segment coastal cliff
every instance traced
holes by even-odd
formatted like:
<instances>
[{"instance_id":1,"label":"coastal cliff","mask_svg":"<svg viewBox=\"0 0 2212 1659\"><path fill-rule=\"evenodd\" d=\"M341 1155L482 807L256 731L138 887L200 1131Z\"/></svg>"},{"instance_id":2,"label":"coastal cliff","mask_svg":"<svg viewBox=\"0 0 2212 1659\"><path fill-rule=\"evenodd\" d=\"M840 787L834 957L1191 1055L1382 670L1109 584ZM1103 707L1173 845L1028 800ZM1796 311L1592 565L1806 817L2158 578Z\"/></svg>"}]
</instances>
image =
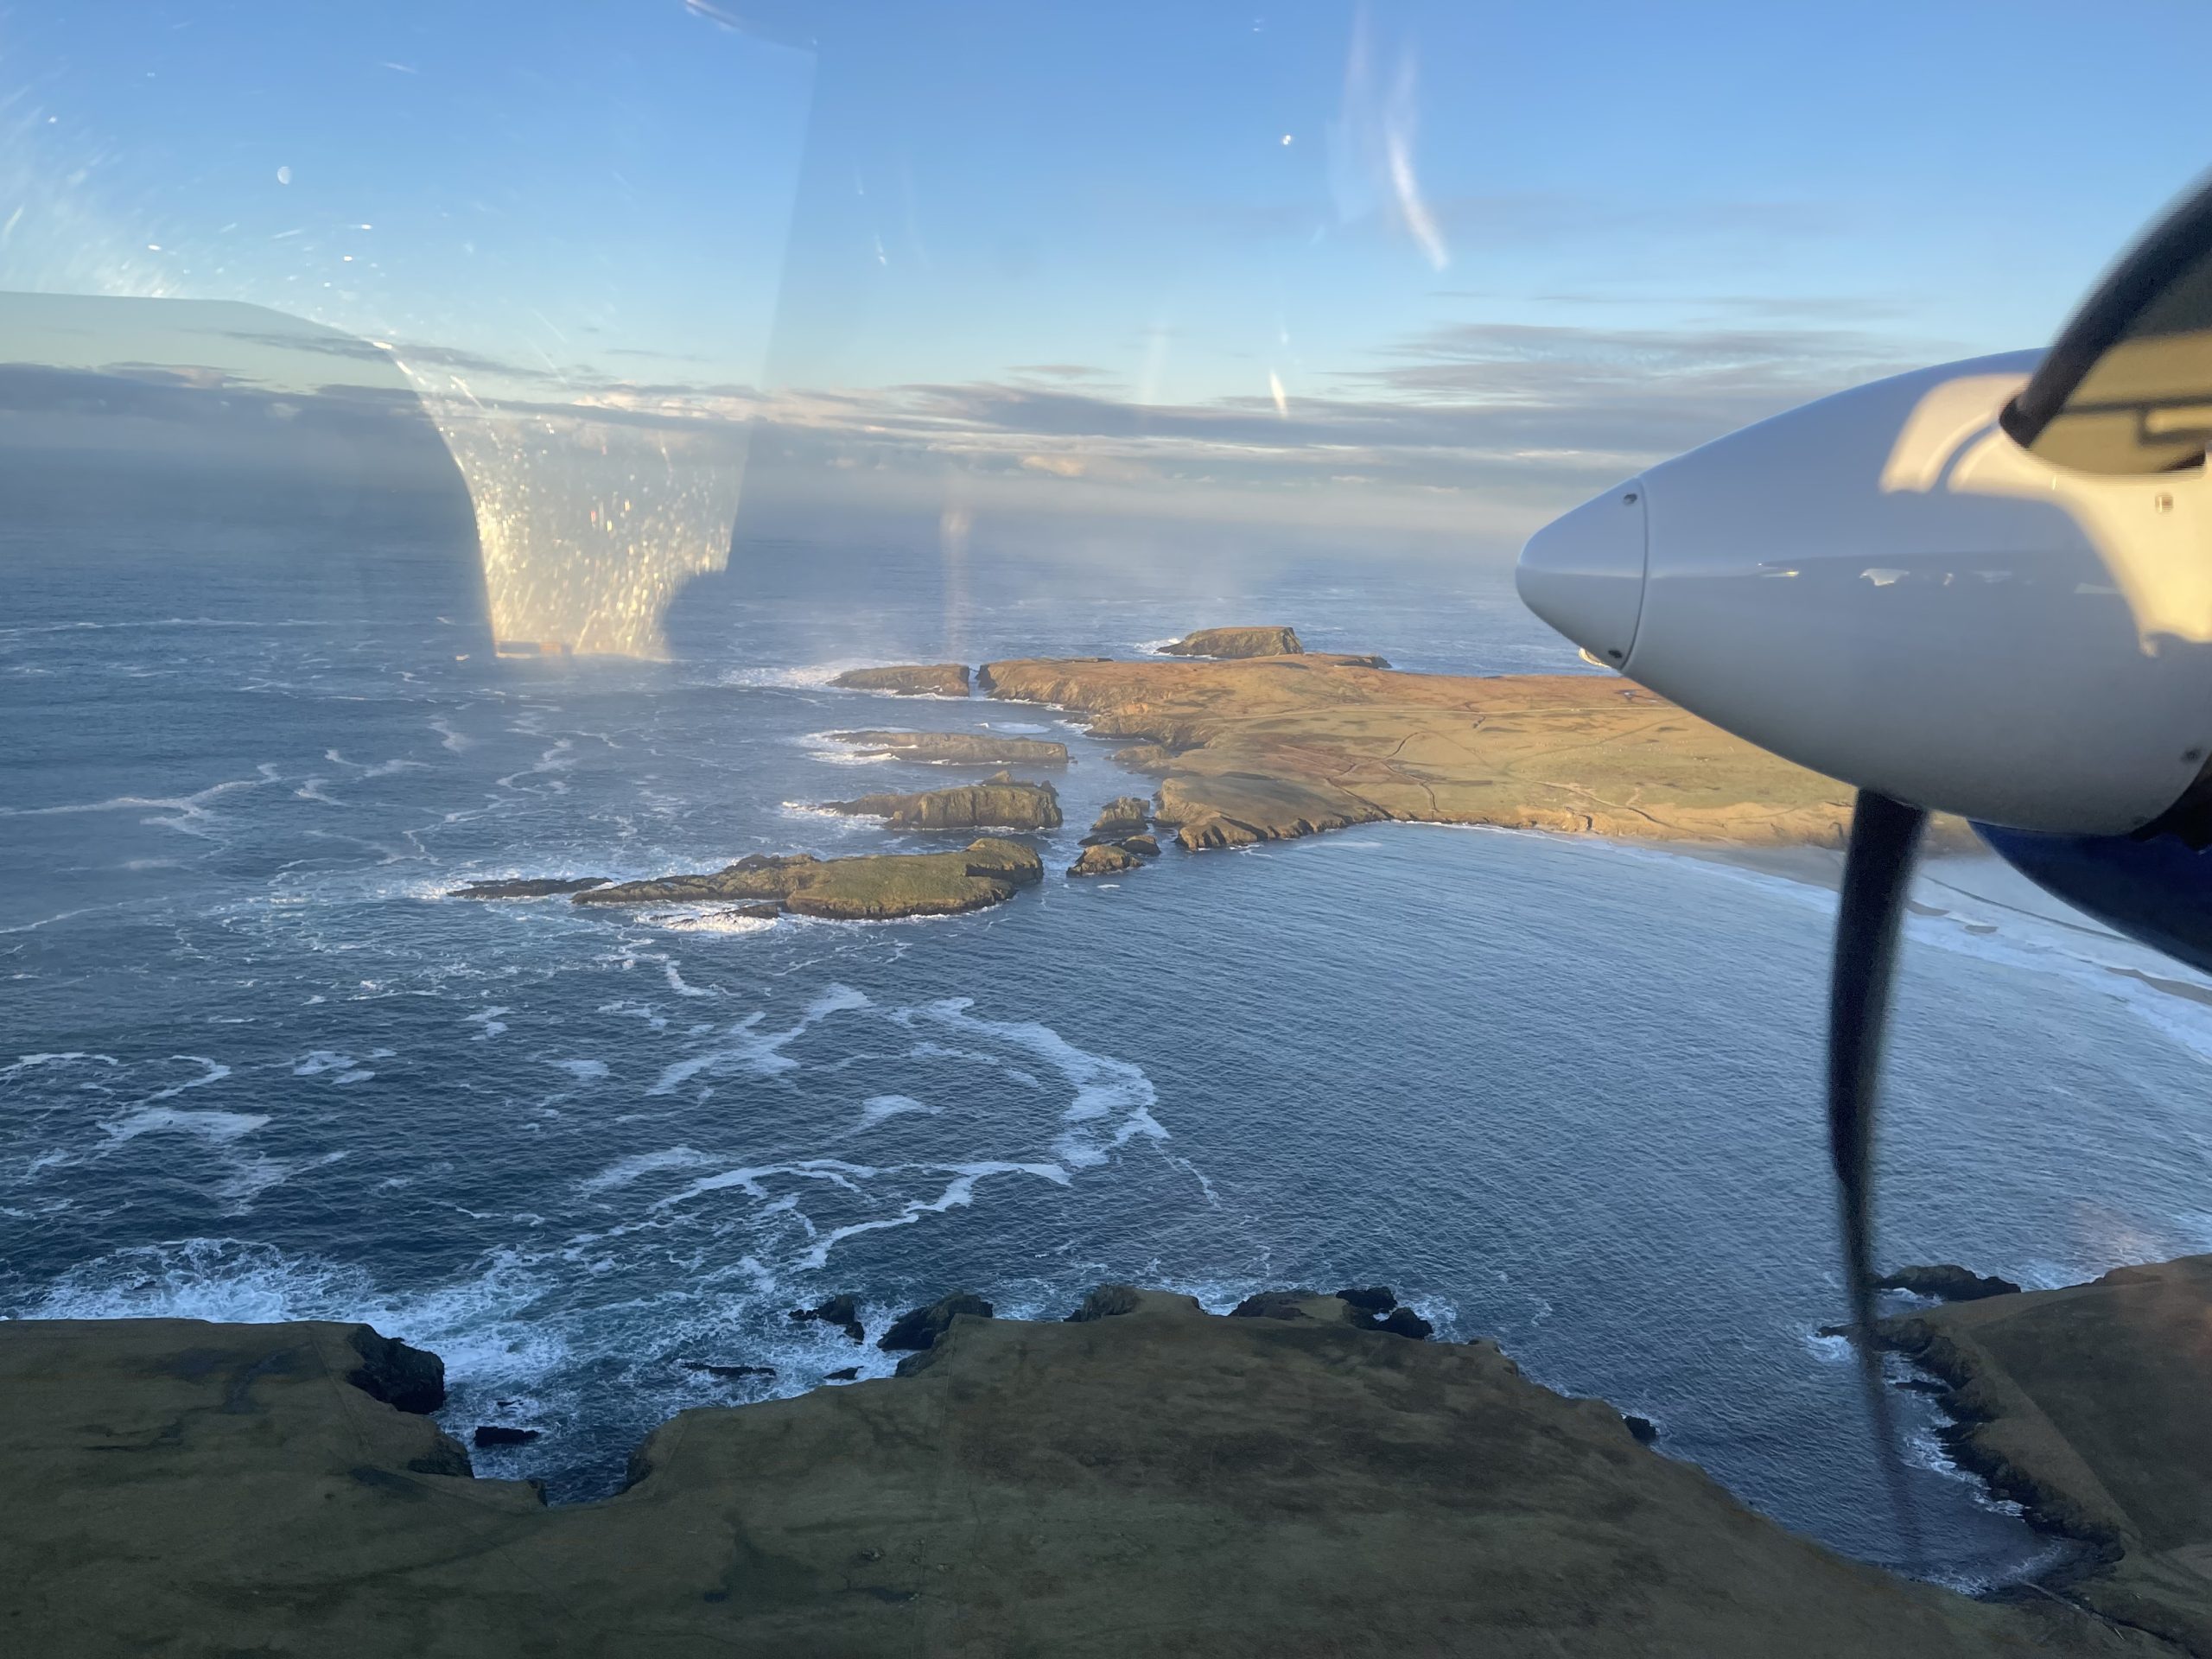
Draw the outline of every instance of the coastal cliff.
<instances>
[{"instance_id":1,"label":"coastal cliff","mask_svg":"<svg viewBox=\"0 0 2212 1659\"><path fill-rule=\"evenodd\" d=\"M1367 1294L1278 1293L1216 1318L1184 1296L1107 1286L1061 1323L995 1320L980 1298L954 1297L925 1311L902 1375L758 1404L686 1411L651 1434L632 1459L630 1488L610 1500L548 1509L530 1484L470 1478L464 1450L427 1418L435 1360L346 1325L208 1325L175 1320L0 1321L0 1626L23 1653L663 1656L1503 1654L1772 1656L2120 1654L2171 1650L2058 1604L1986 1605L1842 1559L1755 1516L1694 1466L1655 1454L1611 1408L1537 1387L1491 1343L1429 1343L1375 1326Z\"/></svg>"},{"instance_id":2,"label":"coastal cliff","mask_svg":"<svg viewBox=\"0 0 2212 1659\"><path fill-rule=\"evenodd\" d=\"M2114 1623L2154 1634L2193 1655L2212 1655L2212 1421L2204 1411L2205 1381L2212 1375L2212 1255L2194 1255L2151 1266L2120 1268L2088 1284L2034 1293L1976 1292L1974 1299L1887 1319L1878 1329L1883 1341L1941 1379L1955 1427L1945 1437L1953 1456L2044 1528L2093 1544L2103 1556L2099 1569L2065 1588L2069 1598Z\"/></svg>"},{"instance_id":3,"label":"coastal cliff","mask_svg":"<svg viewBox=\"0 0 2212 1659\"><path fill-rule=\"evenodd\" d=\"M894 827L919 829L981 828L1046 830L1058 828L1064 821L1056 791L1051 784L1014 779L1010 772L1001 771L980 784L907 793L887 792L821 804L821 810L849 816L881 817Z\"/></svg>"}]
</instances>

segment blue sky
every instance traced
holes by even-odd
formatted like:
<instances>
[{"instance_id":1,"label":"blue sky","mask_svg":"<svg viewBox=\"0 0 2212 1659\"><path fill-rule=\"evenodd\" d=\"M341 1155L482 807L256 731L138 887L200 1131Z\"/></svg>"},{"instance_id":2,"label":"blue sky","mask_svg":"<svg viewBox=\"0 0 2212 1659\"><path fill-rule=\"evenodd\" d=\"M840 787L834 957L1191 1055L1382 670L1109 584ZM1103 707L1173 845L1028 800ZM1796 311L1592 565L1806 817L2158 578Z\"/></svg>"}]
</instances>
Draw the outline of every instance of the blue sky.
<instances>
[{"instance_id":1,"label":"blue sky","mask_svg":"<svg viewBox=\"0 0 2212 1659\"><path fill-rule=\"evenodd\" d=\"M411 366L518 404L569 397L769 423L784 474L902 500L1055 501L1077 510L1414 524L1503 545L1542 517L1651 459L1800 399L1895 367L2045 340L2104 263L2212 157L2201 66L2212 57L2212 7L2153 0L2110 28L2082 5L1179 5L652 0L363 7L45 1L0 14L0 286L251 300L393 343Z\"/></svg>"}]
</instances>

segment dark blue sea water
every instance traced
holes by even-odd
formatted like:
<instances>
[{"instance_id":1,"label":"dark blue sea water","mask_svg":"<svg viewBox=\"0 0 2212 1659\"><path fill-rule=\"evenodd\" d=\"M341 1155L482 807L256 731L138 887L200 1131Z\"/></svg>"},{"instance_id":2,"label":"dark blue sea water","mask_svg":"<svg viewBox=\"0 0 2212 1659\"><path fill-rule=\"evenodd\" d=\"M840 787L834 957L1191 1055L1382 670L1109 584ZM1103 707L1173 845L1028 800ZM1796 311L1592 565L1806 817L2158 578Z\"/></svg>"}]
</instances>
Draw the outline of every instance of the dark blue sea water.
<instances>
[{"instance_id":1,"label":"dark blue sea water","mask_svg":"<svg viewBox=\"0 0 2212 1659\"><path fill-rule=\"evenodd\" d=\"M0 536L10 601L0 625L0 1313L365 1319L446 1357L455 1430L498 1421L544 1428L537 1445L477 1456L482 1473L542 1477L560 1498L611 1491L632 1444L676 1408L810 1389L830 1369L890 1362L785 1310L854 1290L872 1319L962 1286L1020 1315L1056 1316L1102 1279L1178 1286L1220 1309L1259 1287L1386 1281L1454 1337L1494 1336L1540 1380L1654 1417L1668 1453L1695 1460L1764 1511L1848 1551L1898 1561L1845 1352L1814 1330L1841 1317L1816 1088L1829 895L1807 882L1680 855L1540 836L1392 825L1239 854L1178 855L1119 881L1065 882L1077 835L1128 779L1046 709L842 694L822 683L847 663L1123 652L1204 623L1289 620L1315 645L1380 650L1406 667L1471 671L1568 667L1572 656L1520 612L1503 569L1321 549L1116 565L1018 539L947 564L928 539L751 540L678 606L671 663L501 664L487 658L466 531L290 518L168 519L140 504L16 518ZM1885 1254L2056 1282L2205 1245L2211 1008L2113 970L2159 965L1970 860L1923 880L1904 978L1884 1155ZM812 734L886 721L1065 734L1077 753L1045 887L984 916L863 927L447 899L462 880L510 874L639 875L715 866L747 852L933 844L804 810L805 803L944 774L837 754ZM1931 1576L1986 1584L2037 1560L2042 1544L1936 1455L1924 1401L1907 1394ZM684 1361L773 1365L774 1381L719 1381Z\"/></svg>"}]
</instances>

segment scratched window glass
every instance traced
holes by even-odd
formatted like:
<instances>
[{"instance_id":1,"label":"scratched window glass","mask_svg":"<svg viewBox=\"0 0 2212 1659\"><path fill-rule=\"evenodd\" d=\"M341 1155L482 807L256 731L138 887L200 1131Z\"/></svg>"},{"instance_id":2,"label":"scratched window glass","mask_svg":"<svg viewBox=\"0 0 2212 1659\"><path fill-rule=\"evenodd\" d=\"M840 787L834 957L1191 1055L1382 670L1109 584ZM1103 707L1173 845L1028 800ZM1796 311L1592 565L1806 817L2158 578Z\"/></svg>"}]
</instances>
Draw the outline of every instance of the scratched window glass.
<instances>
[{"instance_id":1,"label":"scratched window glass","mask_svg":"<svg viewBox=\"0 0 2212 1659\"><path fill-rule=\"evenodd\" d=\"M2212 1000L2188 893L2207 829L2206 213L2188 217L2212 16L2165 13L2156 52L2051 10L1883 6L1864 18L1720 5L1694 26L1618 5L1109 6L719 0L356 6L44 0L0 13L0 1605L29 1652L1061 1652L1554 1651L2102 1651L2115 1626L2202 1630L2212 1603L2127 1562L2196 1547L2186 1389L2158 1365L2202 1308ZM2040 1293L2158 1262L2125 1319Z\"/></svg>"}]
</instances>

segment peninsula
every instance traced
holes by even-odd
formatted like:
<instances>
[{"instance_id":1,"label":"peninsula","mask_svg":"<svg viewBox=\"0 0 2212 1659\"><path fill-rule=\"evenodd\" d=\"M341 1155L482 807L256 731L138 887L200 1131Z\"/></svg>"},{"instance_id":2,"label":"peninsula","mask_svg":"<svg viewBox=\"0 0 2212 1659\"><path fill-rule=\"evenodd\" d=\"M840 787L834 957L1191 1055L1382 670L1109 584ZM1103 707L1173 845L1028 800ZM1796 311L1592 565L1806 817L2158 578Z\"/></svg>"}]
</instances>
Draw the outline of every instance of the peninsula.
<instances>
[{"instance_id":1,"label":"peninsula","mask_svg":"<svg viewBox=\"0 0 2212 1659\"><path fill-rule=\"evenodd\" d=\"M1359 657L1304 652L1228 660L1021 659L984 664L976 683L993 697L1054 706L1085 718L1091 735L1129 741L1116 761L1158 780L1156 819L1188 850L1239 846L1383 820L1497 825L1655 841L1704 841L1759 846L1840 844L1850 823L1850 791L1718 729L1630 683L1609 675L1461 677L1390 671Z\"/></svg>"}]
</instances>

